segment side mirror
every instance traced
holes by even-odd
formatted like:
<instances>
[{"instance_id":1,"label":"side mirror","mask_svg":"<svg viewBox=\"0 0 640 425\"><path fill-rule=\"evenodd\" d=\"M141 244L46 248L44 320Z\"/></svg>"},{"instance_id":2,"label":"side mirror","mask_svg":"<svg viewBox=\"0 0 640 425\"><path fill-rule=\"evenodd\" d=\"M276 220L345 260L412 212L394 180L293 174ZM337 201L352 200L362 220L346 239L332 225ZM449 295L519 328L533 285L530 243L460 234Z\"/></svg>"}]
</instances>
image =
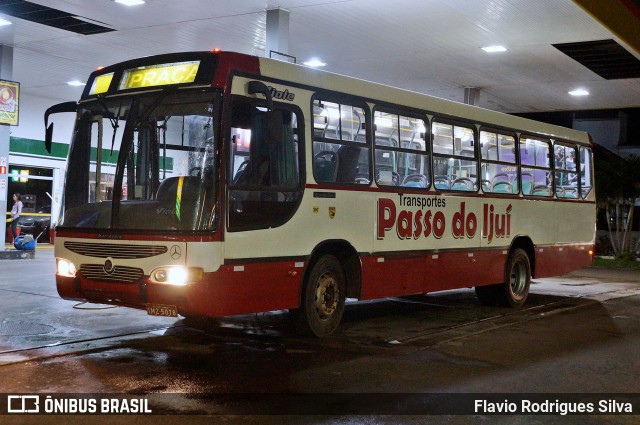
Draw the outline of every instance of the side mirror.
<instances>
[{"instance_id":1,"label":"side mirror","mask_svg":"<svg viewBox=\"0 0 640 425\"><path fill-rule=\"evenodd\" d=\"M48 127L46 127L45 136L45 148L47 152L47 153L51 154L52 148L52 141L53 135L54 123L50 123Z\"/></svg>"},{"instance_id":2,"label":"side mirror","mask_svg":"<svg viewBox=\"0 0 640 425\"><path fill-rule=\"evenodd\" d=\"M78 108L78 103L74 101L66 102L54 105L50 107L45 111L44 118L46 132L45 133L45 147L48 153L51 153L53 133L53 123L49 124L48 121L50 115L55 113L70 112L76 112Z\"/></svg>"}]
</instances>

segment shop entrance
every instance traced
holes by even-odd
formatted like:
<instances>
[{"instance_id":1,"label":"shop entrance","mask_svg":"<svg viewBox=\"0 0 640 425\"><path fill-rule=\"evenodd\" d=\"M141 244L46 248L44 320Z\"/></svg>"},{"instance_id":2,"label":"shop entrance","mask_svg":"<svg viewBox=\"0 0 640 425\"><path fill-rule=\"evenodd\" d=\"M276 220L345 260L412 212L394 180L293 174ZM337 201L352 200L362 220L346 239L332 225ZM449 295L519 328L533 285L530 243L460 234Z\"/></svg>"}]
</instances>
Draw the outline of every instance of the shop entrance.
<instances>
[{"instance_id":1,"label":"shop entrance","mask_svg":"<svg viewBox=\"0 0 640 425\"><path fill-rule=\"evenodd\" d=\"M12 243L13 239L10 229L10 214L13 204L13 194L19 193L23 204L22 215L18 220L19 234L32 234L37 241L43 243L49 242L49 230L51 226L51 208L52 202L51 198L53 183L53 169L15 165L11 165L9 169L7 205L7 230L6 239L7 243Z\"/></svg>"}]
</instances>

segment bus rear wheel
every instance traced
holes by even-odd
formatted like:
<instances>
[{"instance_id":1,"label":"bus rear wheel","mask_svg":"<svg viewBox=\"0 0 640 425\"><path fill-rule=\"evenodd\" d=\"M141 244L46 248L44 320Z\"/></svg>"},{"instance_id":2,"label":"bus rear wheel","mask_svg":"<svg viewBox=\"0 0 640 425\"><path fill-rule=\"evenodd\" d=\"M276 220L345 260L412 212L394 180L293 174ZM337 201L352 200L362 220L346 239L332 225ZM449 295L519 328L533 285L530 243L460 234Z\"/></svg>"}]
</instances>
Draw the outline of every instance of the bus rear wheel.
<instances>
[{"instance_id":1,"label":"bus rear wheel","mask_svg":"<svg viewBox=\"0 0 640 425\"><path fill-rule=\"evenodd\" d=\"M531 279L531 269L529 257L523 249L517 248L510 253L505 266L505 271L504 282L501 284L475 287L476 294L481 302L486 305L519 307L523 305L528 296Z\"/></svg>"},{"instance_id":2,"label":"bus rear wheel","mask_svg":"<svg viewBox=\"0 0 640 425\"><path fill-rule=\"evenodd\" d=\"M298 331L305 334L320 337L327 336L336 330L340 323L344 310L346 295L346 281L342 265L334 255L323 255L313 265L304 284L300 308L293 312Z\"/></svg>"}]
</instances>

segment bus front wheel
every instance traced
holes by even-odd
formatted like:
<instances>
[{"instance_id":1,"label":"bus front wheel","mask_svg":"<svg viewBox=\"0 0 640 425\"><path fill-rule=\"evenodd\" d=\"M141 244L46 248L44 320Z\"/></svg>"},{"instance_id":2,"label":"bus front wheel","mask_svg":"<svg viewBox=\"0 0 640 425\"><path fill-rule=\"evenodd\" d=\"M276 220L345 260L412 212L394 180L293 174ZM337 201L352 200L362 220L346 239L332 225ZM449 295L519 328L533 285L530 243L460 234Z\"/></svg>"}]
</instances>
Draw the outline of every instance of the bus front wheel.
<instances>
[{"instance_id":1,"label":"bus front wheel","mask_svg":"<svg viewBox=\"0 0 640 425\"><path fill-rule=\"evenodd\" d=\"M302 293L300 308L294 312L297 328L302 333L322 337L330 334L336 330L340 323L344 310L346 295L346 281L342 265L334 255L324 255L314 263L305 281Z\"/></svg>"},{"instance_id":2,"label":"bus front wheel","mask_svg":"<svg viewBox=\"0 0 640 425\"><path fill-rule=\"evenodd\" d=\"M523 305L528 296L531 279L531 267L529 258L527 254L523 249L517 248L510 253L505 266L505 271L504 282L501 284L475 287L476 294L481 302L486 305L519 307Z\"/></svg>"}]
</instances>

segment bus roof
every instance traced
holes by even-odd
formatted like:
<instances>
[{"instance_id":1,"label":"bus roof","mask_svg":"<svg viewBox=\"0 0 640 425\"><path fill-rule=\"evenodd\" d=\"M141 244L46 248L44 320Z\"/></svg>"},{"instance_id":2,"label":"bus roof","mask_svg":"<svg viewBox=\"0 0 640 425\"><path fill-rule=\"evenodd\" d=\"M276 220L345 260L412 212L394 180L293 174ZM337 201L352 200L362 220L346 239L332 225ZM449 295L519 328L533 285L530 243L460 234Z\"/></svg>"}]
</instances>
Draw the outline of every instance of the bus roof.
<instances>
[{"instance_id":1,"label":"bus roof","mask_svg":"<svg viewBox=\"0 0 640 425\"><path fill-rule=\"evenodd\" d=\"M82 95L82 100L100 95L121 94L143 89L156 88L168 85L208 85L222 89L226 87L233 71L275 80L286 85L301 86L306 89L326 91L360 97L365 101L385 103L424 111L428 114L434 113L492 126L511 129L557 139L569 140L584 144L590 144L588 133L532 120L411 91L273 59L264 58L233 52L215 51L171 53L130 60L103 68L92 73Z\"/></svg>"},{"instance_id":2,"label":"bus roof","mask_svg":"<svg viewBox=\"0 0 640 425\"><path fill-rule=\"evenodd\" d=\"M540 122L504 113L486 109L407 90L303 66L272 59L260 58L260 69L262 77L270 77L282 79L282 75L286 75L286 80L295 84L362 97L366 100L374 102L382 102L399 106L423 110L429 113L436 113L497 127L507 128L557 139L569 140L584 144L590 144L588 133L560 126Z\"/></svg>"}]
</instances>

